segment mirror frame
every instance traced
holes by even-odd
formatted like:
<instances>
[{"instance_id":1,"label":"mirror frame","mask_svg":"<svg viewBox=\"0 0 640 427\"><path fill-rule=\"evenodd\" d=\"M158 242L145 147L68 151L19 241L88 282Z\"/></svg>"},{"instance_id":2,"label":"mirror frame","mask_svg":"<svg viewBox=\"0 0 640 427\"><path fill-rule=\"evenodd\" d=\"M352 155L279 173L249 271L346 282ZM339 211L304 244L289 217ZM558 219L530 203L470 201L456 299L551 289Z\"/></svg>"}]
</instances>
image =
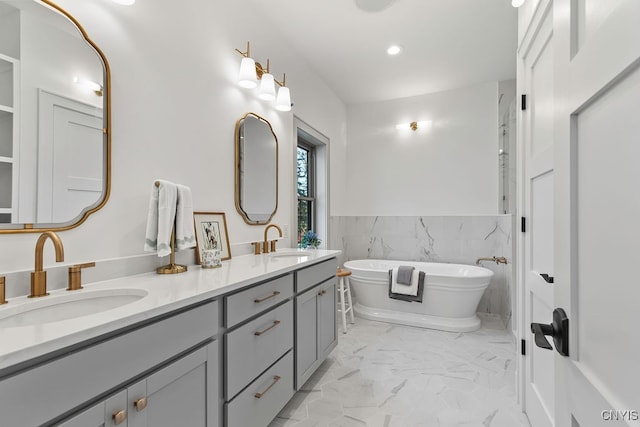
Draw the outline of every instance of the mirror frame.
<instances>
[{"instance_id":1,"label":"mirror frame","mask_svg":"<svg viewBox=\"0 0 640 427\"><path fill-rule=\"evenodd\" d=\"M249 112L244 114L241 118L237 120L235 127L235 203L236 209L246 223L250 225L264 225L269 223L277 211L278 207L279 189L279 145L277 137L270 122L256 113ZM276 159L275 178L276 190L275 195L276 201L274 210L266 221L260 221L252 220L248 217L246 212L242 208L240 202L240 177L241 173L240 156L240 128L244 121L248 116L252 116L265 123L268 125L275 142L276 148Z\"/></svg>"},{"instance_id":2,"label":"mirror frame","mask_svg":"<svg viewBox=\"0 0 640 427\"><path fill-rule=\"evenodd\" d=\"M47 227L42 224L26 223L18 224L7 224L13 226L17 228L10 228L0 229L0 234L37 233L41 233L45 231L64 231L75 228L84 223L91 214L101 209L109 199L111 186L111 84L110 67L105 55L101 50L88 36L81 24L68 12L56 4L49 0L38 0L44 7L48 7L60 13L67 18L77 27L83 38L98 55L102 61L104 70L104 84L103 91L105 98L104 113L103 117L104 123L103 133L106 145L105 150L105 187L102 199L97 205L89 209L84 210L75 218L66 223L59 225L52 223L52 227Z\"/></svg>"}]
</instances>

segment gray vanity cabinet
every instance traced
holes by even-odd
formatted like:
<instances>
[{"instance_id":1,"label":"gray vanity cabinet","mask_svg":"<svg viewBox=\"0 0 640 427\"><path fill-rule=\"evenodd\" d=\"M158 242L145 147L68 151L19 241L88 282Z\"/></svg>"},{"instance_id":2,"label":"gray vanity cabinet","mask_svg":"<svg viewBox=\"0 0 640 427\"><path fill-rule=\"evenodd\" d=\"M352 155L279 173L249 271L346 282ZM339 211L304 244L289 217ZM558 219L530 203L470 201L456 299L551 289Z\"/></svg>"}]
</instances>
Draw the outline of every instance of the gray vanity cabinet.
<instances>
[{"instance_id":1,"label":"gray vanity cabinet","mask_svg":"<svg viewBox=\"0 0 640 427\"><path fill-rule=\"evenodd\" d=\"M281 410L337 344L336 303L336 259L332 258L267 280L257 281L235 291L140 322L44 356L26 366L17 366L0 371L0 426L123 427L265 427Z\"/></svg>"},{"instance_id":2,"label":"gray vanity cabinet","mask_svg":"<svg viewBox=\"0 0 640 427\"><path fill-rule=\"evenodd\" d=\"M199 305L132 328L85 347L73 348L44 362L17 373L5 376L0 382L0 425L14 426L59 425L67 427L118 426L122 427L187 425L191 426L214 427L218 425L218 391L219 383L218 342L215 338L218 331L218 305L215 301ZM141 397L147 397L147 407L139 413L135 410L135 401ZM126 419L116 425L112 415L121 411L126 412ZM183 424L186 419L195 421ZM177 423L175 416L181 417Z\"/></svg>"},{"instance_id":3,"label":"gray vanity cabinet","mask_svg":"<svg viewBox=\"0 0 640 427\"><path fill-rule=\"evenodd\" d=\"M336 297L336 281L335 274L337 267L336 260L332 259L299 271L297 275L295 304L296 326L295 337L296 379L295 384L296 390L299 390L337 344Z\"/></svg>"},{"instance_id":4,"label":"gray vanity cabinet","mask_svg":"<svg viewBox=\"0 0 640 427\"><path fill-rule=\"evenodd\" d=\"M224 365L225 425L229 427L263 427L271 421L294 394L293 383L293 359L292 355L294 323L292 298L293 292L294 274L290 273L225 297L225 324L229 327L224 335L224 348L225 361Z\"/></svg>"},{"instance_id":5,"label":"gray vanity cabinet","mask_svg":"<svg viewBox=\"0 0 640 427\"><path fill-rule=\"evenodd\" d=\"M217 427L217 399L212 399L213 395L207 392L209 383L217 388L218 356L218 342L214 341L163 368L144 379L118 392L101 402L63 422L59 427L173 427L183 425L193 427Z\"/></svg>"}]
</instances>

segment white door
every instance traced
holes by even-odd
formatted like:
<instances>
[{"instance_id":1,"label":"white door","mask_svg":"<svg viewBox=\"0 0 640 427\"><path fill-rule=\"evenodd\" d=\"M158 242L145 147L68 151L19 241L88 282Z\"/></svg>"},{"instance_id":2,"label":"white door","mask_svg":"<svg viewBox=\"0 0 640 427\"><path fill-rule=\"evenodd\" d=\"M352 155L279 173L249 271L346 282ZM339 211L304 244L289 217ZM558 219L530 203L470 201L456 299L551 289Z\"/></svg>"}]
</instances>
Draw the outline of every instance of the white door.
<instances>
[{"instance_id":1,"label":"white door","mask_svg":"<svg viewBox=\"0 0 640 427\"><path fill-rule=\"evenodd\" d=\"M542 1L536 9L525 37L521 41L518 54L519 60L518 84L520 92L527 97L521 101L520 124L523 164L522 182L523 186L522 215L525 219L525 231L522 237L521 278L524 285L522 302L523 324L521 334L525 338L526 356L522 359L524 367L521 371L524 380L522 386L524 409L534 427L554 426L554 356L552 352L534 345L528 326L533 322L549 323L554 307L553 282L554 272L553 243L554 235L553 213L554 207L554 163L553 159L554 139L554 92L553 8L551 1Z\"/></svg>"},{"instance_id":2,"label":"white door","mask_svg":"<svg viewBox=\"0 0 640 427\"><path fill-rule=\"evenodd\" d=\"M103 165L104 147L102 110L98 108L40 90L39 97L38 179L37 222L58 223L68 222L79 215L83 209L90 207L100 200L103 191L104 173Z\"/></svg>"},{"instance_id":3,"label":"white door","mask_svg":"<svg viewBox=\"0 0 640 427\"><path fill-rule=\"evenodd\" d=\"M640 282L638 271L640 254L640 0L556 0L554 6L554 29L556 70L555 105L555 241L554 248L555 270L554 303L565 310L569 320L569 358L554 352L556 373L555 390L555 420L557 426L640 425Z\"/></svg>"}]
</instances>

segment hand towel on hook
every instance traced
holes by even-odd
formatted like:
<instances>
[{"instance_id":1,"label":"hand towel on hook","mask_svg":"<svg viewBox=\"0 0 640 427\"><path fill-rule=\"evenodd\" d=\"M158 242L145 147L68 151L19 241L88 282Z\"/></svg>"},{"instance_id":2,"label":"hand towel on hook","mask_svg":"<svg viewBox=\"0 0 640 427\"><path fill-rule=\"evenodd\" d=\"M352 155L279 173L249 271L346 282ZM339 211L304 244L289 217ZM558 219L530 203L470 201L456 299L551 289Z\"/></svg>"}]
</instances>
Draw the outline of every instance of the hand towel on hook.
<instances>
[{"instance_id":1,"label":"hand towel on hook","mask_svg":"<svg viewBox=\"0 0 640 427\"><path fill-rule=\"evenodd\" d=\"M144 250L151 252L157 252L159 258L171 254L171 236L176 217L177 197L178 192L176 184L163 180L156 180L153 185L149 207L146 232Z\"/></svg>"}]
</instances>

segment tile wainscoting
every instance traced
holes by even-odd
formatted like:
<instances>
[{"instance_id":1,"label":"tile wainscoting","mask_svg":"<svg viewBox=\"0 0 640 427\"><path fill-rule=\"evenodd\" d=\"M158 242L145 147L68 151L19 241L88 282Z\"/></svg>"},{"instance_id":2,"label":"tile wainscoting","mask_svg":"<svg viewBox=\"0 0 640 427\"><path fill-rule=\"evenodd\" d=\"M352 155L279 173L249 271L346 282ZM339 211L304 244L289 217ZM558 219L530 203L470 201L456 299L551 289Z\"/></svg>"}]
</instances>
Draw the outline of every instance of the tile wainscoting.
<instances>
[{"instance_id":1,"label":"tile wainscoting","mask_svg":"<svg viewBox=\"0 0 640 427\"><path fill-rule=\"evenodd\" d=\"M498 215L494 216L334 216L330 218L330 228L329 245L331 249L339 249L343 251L343 261L368 258L468 264L475 264L479 257L505 256L510 262L506 265L489 262L481 262L482 266L492 270L495 274L478 307L478 313L499 316L507 327L510 328L512 305L512 292L514 280L512 232L514 228L512 215Z\"/></svg>"}]
</instances>

